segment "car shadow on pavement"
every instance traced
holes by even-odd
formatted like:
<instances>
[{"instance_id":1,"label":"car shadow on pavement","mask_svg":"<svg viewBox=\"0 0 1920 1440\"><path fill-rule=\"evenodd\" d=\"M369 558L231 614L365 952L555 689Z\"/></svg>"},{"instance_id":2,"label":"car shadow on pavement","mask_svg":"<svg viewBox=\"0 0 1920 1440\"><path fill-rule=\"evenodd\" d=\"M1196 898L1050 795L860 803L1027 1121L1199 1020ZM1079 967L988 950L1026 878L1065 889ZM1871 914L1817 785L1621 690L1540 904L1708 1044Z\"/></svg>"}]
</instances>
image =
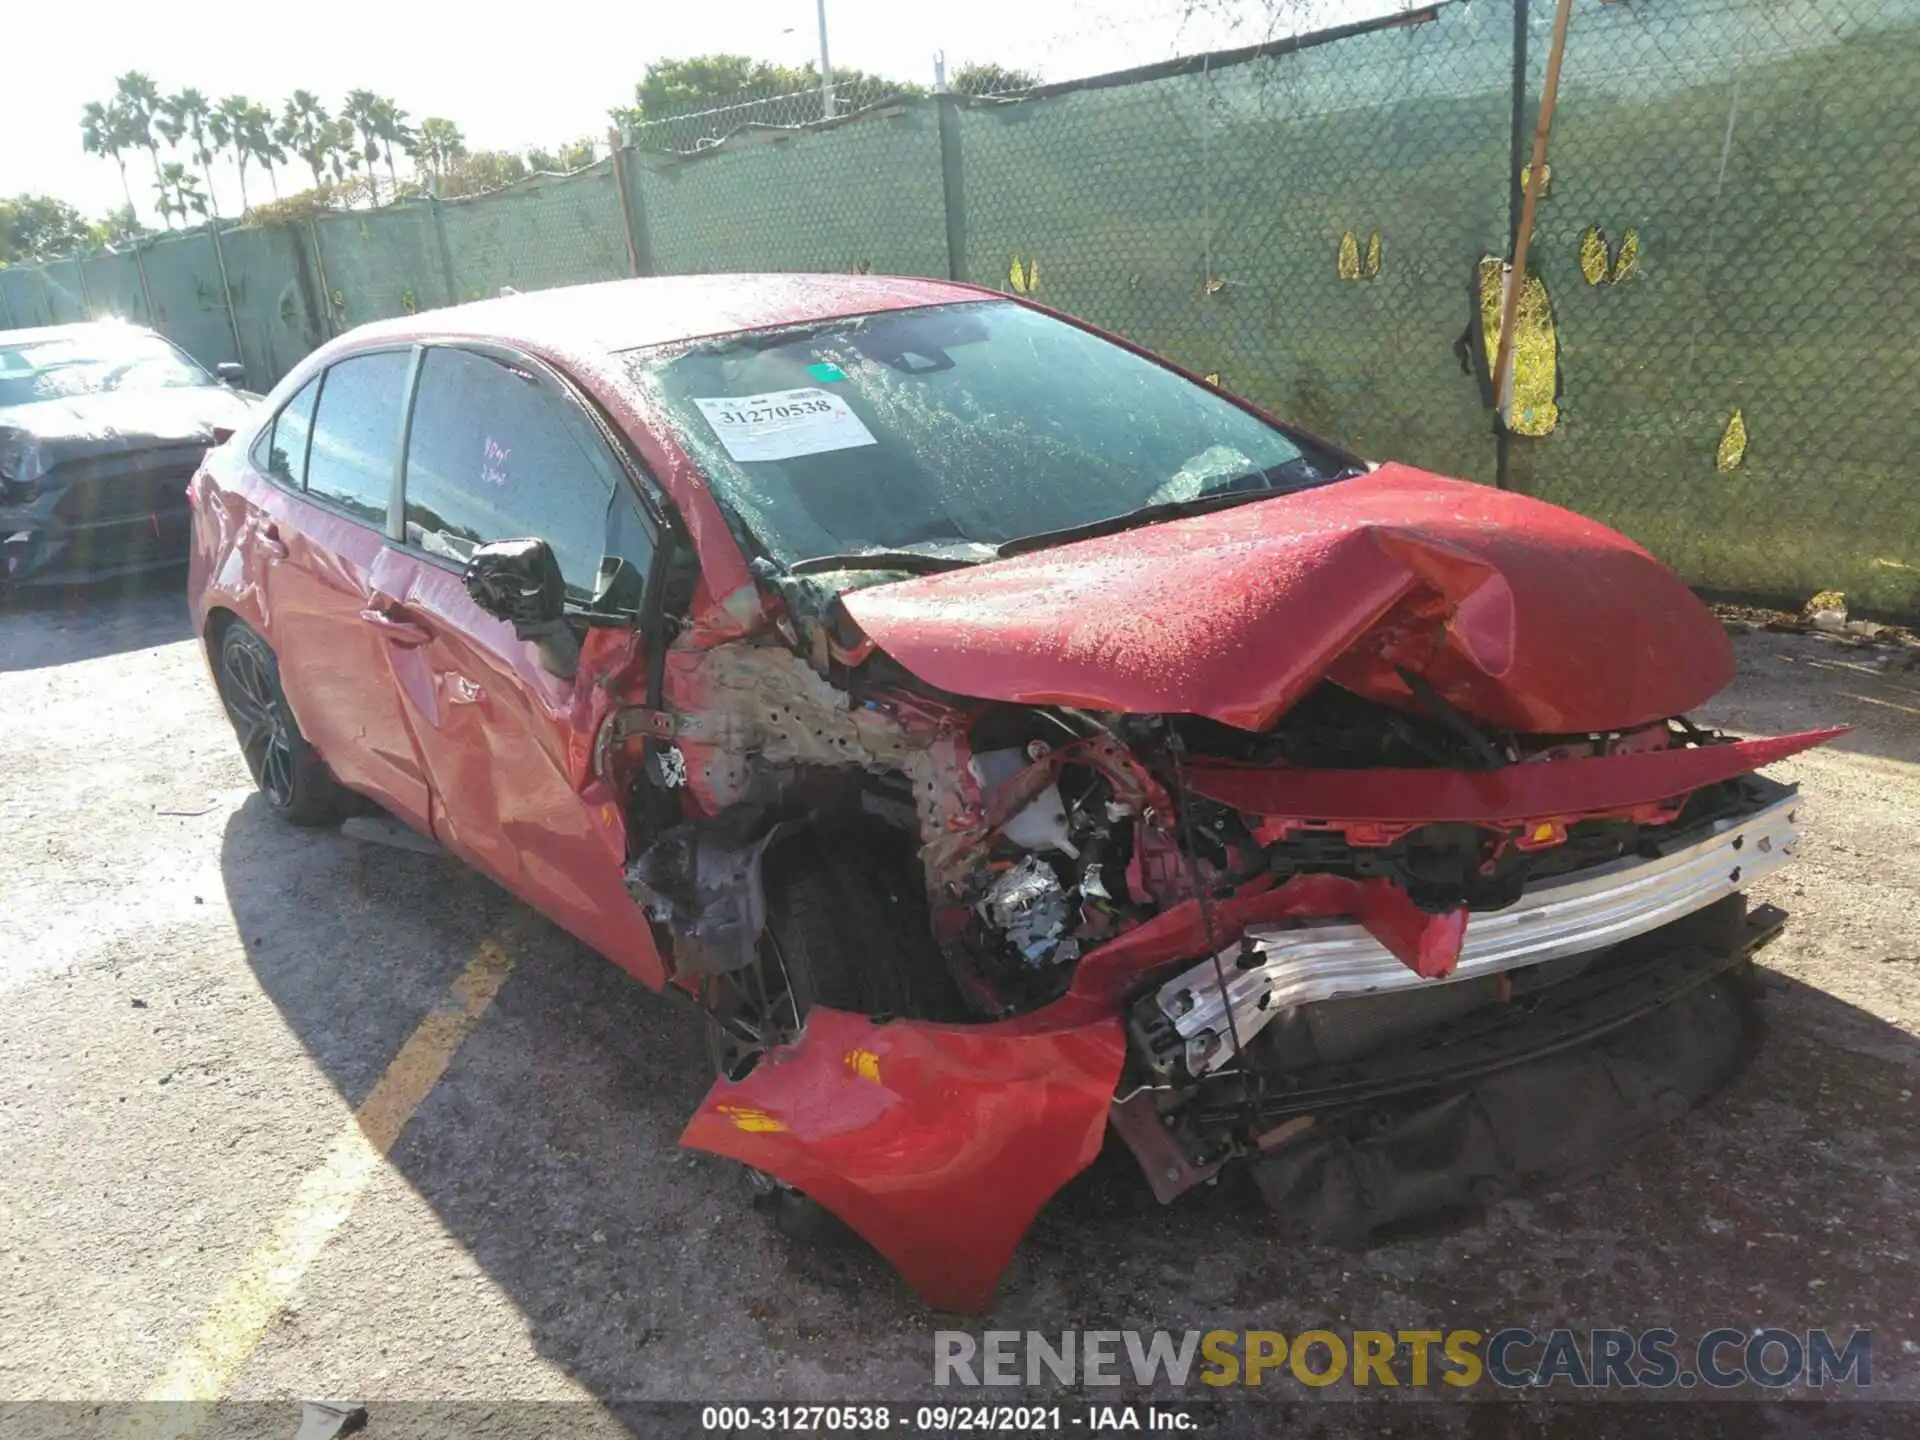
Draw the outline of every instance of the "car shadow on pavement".
<instances>
[{"instance_id":1,"label":"car shadow on pavement","mask_svg":"<svg viewBox=\"0 0 1920 1440\"><path fill-rule=\"evenodd\" d=\"M988 1318L941 1316L925 1309L878 1258L854 1242L793 1239L756 1211L737 1167L675 1146L711 1075L696 1012L650 992L453 859L366 846L331 832L289 830L255 796L229 820L221 856L227 894L258 982L345 1102L356 1105L483 939L496 938L516 956L513 975L392 1151L390 1163L520 1313L543 1360L600 1400L778 1398L821 1401L928 1395L935 1329L1143 1329L1469 1328L1666 1325L1692 1336L1716 1327L1873 1328L1877 1393L1916 1399L1911 1251L1920 1199L1920 1128L1914 1124L1920 1045L1911 1035L1822 991L1775 974L1764 1007L1772 1028L1754 1063L1720 1096L1598 1174L1498 1203L1452 1227L1358 1250L1294 1242L1244 1185L1226 1181L1160 1208L1117 1142L1047 1207L1022 1246ZM356 1261L338 1237L335 1303L365 1305L355 1324L378 1326L391 1260Z\"/></svg>"},{"instance_id":2,"label":"car shadow on pavement","mask_svg":"<svg viewBox=\"0 0 1920 1440\"><path fill-rule=\"evenodd\" d=\"M181 566L88 585L25 587L0 600L0 672L27 670L106 657L186 639L192 635L184 588L185 567Z\"/></svg>"}]
</instances>

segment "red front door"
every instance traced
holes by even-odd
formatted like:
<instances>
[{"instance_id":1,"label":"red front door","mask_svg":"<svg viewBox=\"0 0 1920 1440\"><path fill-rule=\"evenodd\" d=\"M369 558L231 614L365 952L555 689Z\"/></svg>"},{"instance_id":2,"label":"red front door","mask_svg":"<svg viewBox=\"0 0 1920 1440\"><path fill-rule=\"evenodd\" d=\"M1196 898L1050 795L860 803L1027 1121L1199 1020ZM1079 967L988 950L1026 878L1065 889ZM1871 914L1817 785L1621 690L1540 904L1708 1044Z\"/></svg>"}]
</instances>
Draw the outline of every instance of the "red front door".
<instances>
[{"instance_id":1,"label":"red front door","mask_svg":"<svg viewBox=\"0 0 1920 1440\"><path fill-rule=\"evenodd\" d=\"M627 831L621 798L610 783L590 772L598 712L577 680L558 677L542 667L537 648L473 606L457 572L395 549L377 572L389 613L424 636L423 644L404 634L386 641L396 689L416 737L433 795L433 832L444 844L614 962L656 988L664 983L664 969L645 917L626 890ZM634 650L637 637L621 637L622 648Z\"/></svg>"},{"instance_id":2,"label":"red front door","mask_svg":"<svg viewBox=\"0 0 1920 1440\"><path fill-rule=\"evenodd\" d=\"M460 580L465 558L478 543L537 536L553 546L575 604L594 599L608 555L625 557L628 600L636 594L652 548L628 472L563 380L529 358L493 349L429 345L422 355L403 474L403 538L376 567L374 605L399 626L385 641L392 676L432 789L434 835L561 925L652 986L664 983L664 969L646 920L623 883L628 841L622 794L594 769L595 738L610 697L602 682L611 672L638 674L639 635L632 626L602 628L592 635L576 674L561 674L534 644L474 606Z\"/></svg>"}]
</instances>

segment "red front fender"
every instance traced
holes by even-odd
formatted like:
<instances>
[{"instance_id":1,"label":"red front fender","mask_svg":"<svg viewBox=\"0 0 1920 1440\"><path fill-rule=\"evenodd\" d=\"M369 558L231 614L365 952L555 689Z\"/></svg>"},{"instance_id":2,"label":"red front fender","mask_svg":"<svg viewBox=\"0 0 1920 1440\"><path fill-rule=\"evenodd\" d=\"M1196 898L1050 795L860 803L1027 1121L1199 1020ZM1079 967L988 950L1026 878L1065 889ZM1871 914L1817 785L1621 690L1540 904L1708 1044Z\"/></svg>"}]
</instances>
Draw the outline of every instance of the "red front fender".
<instances>
[{"instance_id":1,"label":"red front fender","mask_svg":"<svg viewBox=\"0 0 1920 1440\"><path fill-rule=\"evenodd\" d=\"M716 1081L680 1141L775 1175L820 1202L871 1243L934 1308L969 1311L984 1308L1025 1230L1049 1198L1097 1156L1124 1057L1123 996L1140 974L1158 964L1204 951L1207 930L1195 901L1186 901L1085 957L1068 994L1039 1011L1009 1021L975 1025L875 1021L826 1007L811 1009L800 1041L772 1053L743 1082ZM1213 910L1222 936L1256 920L1353 914L1412 968L1431 977L1450 972L1465 930L1465 912L1425 916L1387 882L1318 875L1221 901Z\"/></svg>"},{"instance_id":2,"label":"red front fender","mask_svg":"<svg viewBox=\"0 0 1920 1440\"><path fill-rule=\"evenodd\" d=\"M899 1021L881 1024L847 1012L815 1006L798 1043L767 1058L742 1082L716 1081L680 1141L773 1174L821 1203L865 1237L934 1308L968 1311L984 1308L1021 1237L1045 1202L1097 1156L1123 1057L1124 1038L1119 1015L1065 1002L1020 1020L982 1027Z\"/></svg>"}]
</instances>

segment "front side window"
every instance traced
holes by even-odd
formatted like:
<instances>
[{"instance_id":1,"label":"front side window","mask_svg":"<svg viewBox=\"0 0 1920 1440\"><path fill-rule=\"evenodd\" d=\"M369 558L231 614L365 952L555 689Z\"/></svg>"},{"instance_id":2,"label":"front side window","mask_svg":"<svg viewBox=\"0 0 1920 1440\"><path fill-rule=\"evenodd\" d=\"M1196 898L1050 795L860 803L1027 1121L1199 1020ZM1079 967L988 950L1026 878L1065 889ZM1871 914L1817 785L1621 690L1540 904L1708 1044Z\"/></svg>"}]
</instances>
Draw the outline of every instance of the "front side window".
<instances>
[{"instance_id":1,"label":"front side window","mask_svg":"<svg viewBox=\"0 0 1920 1440\"><path fill-rule=\"evenodd\" d=\"M425 354L414 403L404 483L406 539L426 552L464 563L476 545L504 539L538 537L550 542L573 598L589 599L600 590L603 561L609 553L622 554L644 572L647 547L642 532L629 523L631 503L615 506L627 489L623 471L598 432L572 399L530 368L491 355L449 347L433 347Z\"/></svg>"},{"instance_id":2,"label":"front side window","mask_svg":"<svg viewBox=\"0 0 1920 1440\"><path fill-rule=\"evenodd\" d=\"M410 354L397 350L353 356L336 363L324 373L312 430L305 477L307 494L325 501L370 524L384 528L389 505Z\"/></svg>"},{"instance_id":3,"label":"front side window","mask_svg":"<svg viewBox=\"0 0 1920 1440\"><path fill-rule=\"evenodd\" d=\"M1203 386L1088 331L1011 302L985 301L898 311L630 354L629 371L654 399L726 508L772 558L783 563L876 551L912 551L978 560L1008 541L1107 520L1150 506L1297 489L1349 474L1349 458L1310 446Z\"/></svg>"},{"instance_id":4,"label":"front side window","mask_svg":"<svg viewBox=\"0 0 1920 1440\"><path fill-rule=\"evenodd\" d=\"M253 459L257 468L294 489L304 488L309 443L315 406L319 394L320 379L316 376L300 389L278 413L256 443Z\"/></svg>"},{"instance_id":5,"label":"front side window","mask_svg":"<svg viewBox=\"0 0 1920 1440\"><path fill-rule=\"evenodd\" d=\"M135 329L102 324L69 334L10 344L0 335L0 407L111 391L210 386L218 382L183 352L159 336Z\"/></svg>"}]
</instances>

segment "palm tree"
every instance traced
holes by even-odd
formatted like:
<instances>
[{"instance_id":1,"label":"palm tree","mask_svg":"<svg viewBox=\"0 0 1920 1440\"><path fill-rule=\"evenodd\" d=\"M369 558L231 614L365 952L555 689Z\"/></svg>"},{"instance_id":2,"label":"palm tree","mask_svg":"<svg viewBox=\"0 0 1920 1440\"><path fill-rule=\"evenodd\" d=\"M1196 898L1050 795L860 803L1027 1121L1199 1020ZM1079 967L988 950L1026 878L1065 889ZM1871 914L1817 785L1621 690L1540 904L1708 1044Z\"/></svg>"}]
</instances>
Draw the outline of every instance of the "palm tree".
<instances>
[{"instance_id":1,"label":"palm tree","mask_svg":"<svg viewBox=\"0 0 1920 1440\"><path fill-rule=\"evenodd\" d=\"M172 229L171 218L177 216L184 220L190 214L207 214L208 208L207 198L200 190L200 182L182 162L166 162L160 170L156 188L162 196L156 207Z\"/></svg>"},{"instance_id":2,"label":"palm tree","mask_svg":"<svg viewBox=\"0 0 1920 1440\"><path fill-rule=\"evenodd\" d=\"M285 104L276 134L279 142L309 165L317 188L325 183L324 171L332 144L333 131L329 113L313 93L297 89Z\"/></svg>"},{"instance_id":3,"label":"palm tree","mask_svg":"<svg viewBox=\"0 0 1920 1440\"><path fill-rule=\"evenodd\" d=\"M280 198L277 180L277 166L286 163L288 155L279 138L272 113L267 107L256 102L248 102L240 134L241 142L251 157L259 162L267 172L275 200Z\"/></svg>"},{"instance_id":4,"label":"palm tree","mask_svg":"<svg viewBox=\"0 0 1920 1440\"><path fill-rule=\"evenodd\" d=\"M119 245L137 239L143 232L133 207L130 202L128 205L107 215L100 226L105 242L110 245Z\"/></svg>"},{"instance_id":5,"label":"palm tree","mask_svg":"<svg viewBox=\"0 0 1920 1440\"><path fill-rule=\"evenodd\" d=\"M182 137L190 141L189 152L198 164L206 184L206 198L210 204L214 193L210 168L213 152L210 124L214 113L206 96L195 88L190 87L162 100L159 127L170 143L178 145Z\"/></svg>"},{"instance_id":6,"label":"palm tree","mask_svg":"<svg viewBox=\"0 0 1920 1440\"><path fill-rule=\"evenodd\" d=\"M437 193L441 179L449 166L467 153L464 136L456 123L443 117L429 116L424 119L407 148L407 152L430 178Z\"/></svg>"},{"instance_id":7,"label":"palm tree","mask_svg":"<svg viewBox=\"0 0 1920 1440\"><path fill-rule=\"evenodd\" d=\"M136 144L148 150L158 184L161 165L154 128L159 111L160 97L155 83L144 72L130 71L115 78L116 104L121 110L125 126L124 143Z\"/></svg>"},{"instance_id":8,"label":"palm tree","mask_svg":"<svg viewBox=\"0 0 1920 1440\"><path fill-rule=\"evenodd\" d=\"M209 196L200 192L199 181L190 173L186 173L177 184L177 207L183 216L189 213L217 220Z\"/></svg>"},{"instance_id":9,"label":"palm tree","mask_svg":"<svg viewBox=\"0 0 1920 1440\"><path fill-rule=\"evenodd\" d=\"M351 178L356 181L365 164L364 151L351 121L343 117L332 122L327 129L326 158L335 186L345 186Z\"/></svg>"},{"instance_id":10,"label":"palm tree","mask_svg":"<svg viewBox=\"0 0 1920 1440\"><path fill-rule=\"evenodd\" d=\"M269 143L283 156L292 155L296 141L296 128L286 108L281 114L277 120L269 116L270 122Z\"/></svg>"},{"instance_id":11,"label":"palm tree","mask_svg":"<svg viewBox=\"0 0 1920 1440\"><path fill-rule=\"evenodd\" d=\"M357 130L360 143L360 154L356 160L349 163L350 168L359 169L359 160L364 160L368 173L372 203L378 204L377 185L373 182L372 167L379 157L380 98L370 90L357 89L350 92L342 108L340 124L344 127L348 144Z\"/></svg>"},{"instance_id":12,"label":"palm tree","mask_svg":"<svg viewBox=\"0 0 1920 1440\"><path fill-rule=\"evenodd\" d=\"M216 152L231 151L236 162L243 215L250 209L245 182L245 169L254 153L247 139L247 126L250 113L256 106L242 95L233 95L223 98L214 109L207 123L207 131Z\"/></svg>"},{"instance_id":13,"label":"palm tree","mask_svg":"<svg viewBox=\"0 0 1920 1440\"><path fill-rule=\"evenodd\" d=\"M125 150L131 140L126 113L119 103L88 102L85 106L81 123L83 152L112 159L118 168L129 213L134 210L134 204L126 169Z\"/></svg>"},{"instance_id":14,"label":"palm tree","mask_svg":"<svg viewBox=\"0 0 1920 1440\"><path fill-rule=\"evenodd\" d=\"M373 108L374 134L378 142L381 156L389 173L392 197L398 196L398 182L394 159L396 148L404 150L411 145L414 132L407 122L407 114L390 98L377 98Z\"/></svg>"}]
</instances>

